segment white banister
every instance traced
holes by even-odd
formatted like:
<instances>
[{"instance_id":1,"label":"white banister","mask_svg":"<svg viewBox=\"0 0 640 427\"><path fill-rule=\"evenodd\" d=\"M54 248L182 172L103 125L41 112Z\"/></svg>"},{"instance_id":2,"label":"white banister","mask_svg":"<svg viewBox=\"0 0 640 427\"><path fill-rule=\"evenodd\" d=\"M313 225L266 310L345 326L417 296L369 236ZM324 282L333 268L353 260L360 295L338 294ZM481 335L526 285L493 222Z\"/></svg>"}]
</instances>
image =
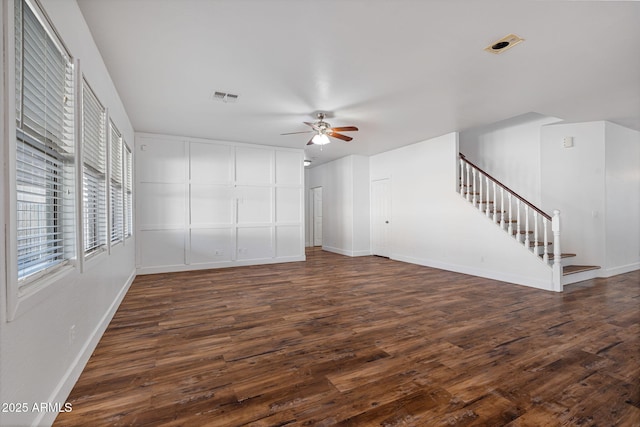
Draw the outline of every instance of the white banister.
<instances>
[{"instance_id":1,"label":"white banister","mask_svg":"<svg viewBox=\"0 0 640 427\"><path fill-rule=\"evenodd\" d=\"M505 223L504 222L505 211L504 210L504 188L502 187L500 187L501 200L500 215L501 219L500 220L500 228L504 230Z\"/></svg>"},{"instance_id":2,"label":"white banister","mask_svg":"<svg viewBox=\"0 0 640 427\"><path fill-rule=\"evenodd\" d=\"M508 232L511 236L513 233L513 226L512 207L512 197L511 193L508 193L508 203L509 207L508 218L509 221L508 226Z\"/></svg>"},{"instance_id":3,"label":"white banister","mask_svg":"<svg viewBox=\"0 0 640 427\"><path fill-rule=\"evenodd\" d=\"M493 183L493 192L494 196L493 201L493 218L492 218L494 223L497 223L497 208L498 210L497 192L496 188L497 185L494 181Z\"/></svg>"},{"instance_id":4,"label":"white banister","mask_svg":"<svg viewBox=\"0 0 640 427\"><path fill-rule=\"evenodd\" d=\"M539 255L538 247L539 243L538 224L538 215L537 211L533 211L534 231L534 254Z\"/></svg>"},{"instance_id":5,"label":"white banister","mask_svg":"<svg viewBox=\"0 0 640 427\"><path fill-rule=\"evenodd\" d=\"M552 221L553 243L553 252L554 256L552 268L553 285L554 291L562 291L562 285L561 281L562 277L561 251L560 242L560 210L554 210L553 215Z\"/></svg>"},{"instance_id":6,"label":"white banister","mask_svg":"<svg viewBox=\"0 0 640 427\"><path fill-rule=\"evenodd\" d=\"M524 246L537 257L548 265L553 252L552 268L553 274L553 290L562 291L561 279L562 271L560 244L560 212L556 210L553 217L545 213L483 170L469 161L461 153L460 158L460 191L463 197L482 213ZM553 245L552 253L549 245Z\"/></svg>"},{"instance_id":7,"label":"white banister","mask_svg":"<svg viewBox=\"0 0 640 427\"><path fill-rule=\"evenodd\" d=\"M525 247L530 248L530 244L529 233L530 229L529 224L529 206L525 204L524 208L525 220L525 238L524 243Z\"/></svg>"},{"instance_id":8,"label":"white banister","mask_svg":"<svg viewBox=\"0 0 640 427\"><path fill-rule=\"evenodd\" d=\"M468 202L470 199L470 190L469 192L470 184L470 166L467 162L466 167L466 198Z\"/></svg>"},{"instance_id":9,"label":"white banister","mask_svg":"<svg viewBox=\"0 0 640 427\"><path fill-rule=\"evenodd\" d=\"M546 217L542 217L543 227L544 240L543 257L543 261L547 263L549 258L548 255L548 221Z\"/></svg>"},{"instance_id":10,"label":"white banister","mask_svg":"<svg viewBox=\"0 0 640 427\"><path fill-rule=\"evenodd\" d=\"M522 242L521 233L520 234L521 229L521 225L520 206L520 199L516 199L516 212L517 216L516 229L516 239L518 242Z\"/></svg>"},{"instance_id":11,"label":"white banister","mask_svg":"<svg viewBox=\"0 0 640 427\"><path fill-rule=\"evenodd\" d=\"M482 206L483 200L482 195L483 197L483 182L482 175L479 171L478 174L479 191L478 202L478 208L481 212L483 210Z\"/></svg>"},{"instance_id":12,"label":"white banister","mask_svg":"<svg viewBox=\"0 0 640 427\"><path fill-rule=\"evenodd\" d=\"M472 203L475 208L476 204L476 200L477 202L476 195L476 169L472 167Z\"/></svg>"},{"instance_id":13,"label":"white banister","mask_svg":"<svg viewBox=\"0 0 640 427\"><path fill-rule=\"evenodd\" d=\"M486 195L485 212L487 217L491 216L490 215L490 186L489 177L487 176L485 177L486 185Z\"/></svg>"}]
</instances>

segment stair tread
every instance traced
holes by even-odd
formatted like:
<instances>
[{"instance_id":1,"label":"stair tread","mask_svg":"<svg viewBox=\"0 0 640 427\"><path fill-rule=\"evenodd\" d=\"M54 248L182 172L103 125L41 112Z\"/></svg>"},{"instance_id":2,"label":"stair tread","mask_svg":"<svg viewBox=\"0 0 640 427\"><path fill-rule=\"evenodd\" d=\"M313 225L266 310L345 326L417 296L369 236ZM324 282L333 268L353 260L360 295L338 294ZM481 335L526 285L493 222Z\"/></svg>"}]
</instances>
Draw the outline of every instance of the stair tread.
<instances>
[{"instance_id":1,"label":"stair tread","mask_svg":"<svg viewBox=\"0 0 640 427\"><path fill-rule=\"evenodd\" d=\"M571 253L570 253L562 253L560 257L563 258L574 257L578 255ZM547 255L549 260L553 260L554 259L554 255L555 254L551 253ZM539 256L543 256L543 254L542 254Z\"/></svg>"},{"instance_id":2,"label":"stair tread","mask_svg":"<svg viewBox=\"0 0 640 427\"><path fill-rule=\"evenodd\" d=\"M602 268L598 266L586 265L569 265L563 267L563 275L575 274L581 272L599 269Z\"/></svg>"}]
</instances>

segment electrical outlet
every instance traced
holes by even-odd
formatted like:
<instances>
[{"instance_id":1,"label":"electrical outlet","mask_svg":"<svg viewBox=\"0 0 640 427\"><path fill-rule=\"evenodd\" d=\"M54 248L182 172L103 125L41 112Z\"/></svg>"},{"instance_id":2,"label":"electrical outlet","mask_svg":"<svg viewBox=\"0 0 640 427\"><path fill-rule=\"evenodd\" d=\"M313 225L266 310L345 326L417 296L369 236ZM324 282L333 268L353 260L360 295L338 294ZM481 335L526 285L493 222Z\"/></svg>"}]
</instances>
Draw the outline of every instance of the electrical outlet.
<instances>
[{"instance_id":1,"label":"electrical outlet","mask_svg":"<svg viewBox=\"0 0 640 427\"><path fill-rule=\"evenodd\" d=\"M224 251L220 250L215 250L214 253L215 256L222 256L224 255Z\"/></svg>"}]
</instances>

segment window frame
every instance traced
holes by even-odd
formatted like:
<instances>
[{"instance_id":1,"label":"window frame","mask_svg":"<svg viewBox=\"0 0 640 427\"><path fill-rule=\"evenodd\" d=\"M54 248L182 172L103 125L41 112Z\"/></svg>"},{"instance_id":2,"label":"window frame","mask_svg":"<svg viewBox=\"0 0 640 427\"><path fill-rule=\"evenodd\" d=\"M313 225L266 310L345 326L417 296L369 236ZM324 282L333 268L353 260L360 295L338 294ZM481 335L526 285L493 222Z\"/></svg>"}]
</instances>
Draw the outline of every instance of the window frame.
<instances>
[{"instance_id":1,"label":"window frame","mask_svg":"<svg viewBox=\"0 0 640 427\"><path fill-rule=\"evenodd\" d=\"M4 146L6 187L8 205L6 221L7 226L5 243L6 263L6 285L7 321L12 321L20 314L36 306L46 298L53 296L55 289L50 285L79 270L78 242L79 224L78 178L77 109L77 96L78 64L51 23L50 19L37 0L8 0L4 11L8 12L4 17L3 23L6 27L3 47L5 51L4 74L4 87L7 95L5 104L4 138L8 142ZM64 57L65 69L65 93L70 95L64 99L70 103L64 107L69 120L65 129L65 140L72 151L70 159L64 164L64 176L68 180L63 191L66 202L64 206L68 211L68 218L70 222L64 225L69 234L64 243L70 250L70 256L65 257L64 261L18 279L18 174L18 148L19 140L31 137L37 141L29 132L24 132L18 121L19 116L18 107L22 113L22 87L18 85L17 79L21 79L24 74L22 62L22 52L17 56L16 47L21 48L23 40L14 37L24 24L16 25L16 10L17 2L30 9L49 40L60 54ZM16 72L19 65L21 72Z\"/></svg>"},{"instance_id":2,"label":"window frame","mask_svg":"<svg viewBox=\"0 0 640 427\"><path fill-rule=\"evenodd\" d=\"M108 193L107 186L108 182L107 125L107 110L97 96L84 76L79 84L80 114L79 127L81 154L79 173L81 183L82 211L82 249L84 260L88 259L106 251L108 244ZM92 156L88 157L87 143L85 137L86 114L85 97L85 92L89 93L97 105L100 129L98 131L101 140L96 147L92 147ZM87 236L89 226L94 230L96 244L88 249L88 241ZM89 224L89 214L88 210L90 201L96 206L95 221ZM88 182L90 178L95 187L95 195L91 192L91 199L87 199ZM103 158L93 158L97 155ZM95 161L98 165L92 165Z\"/></svg>"}]
</instances>

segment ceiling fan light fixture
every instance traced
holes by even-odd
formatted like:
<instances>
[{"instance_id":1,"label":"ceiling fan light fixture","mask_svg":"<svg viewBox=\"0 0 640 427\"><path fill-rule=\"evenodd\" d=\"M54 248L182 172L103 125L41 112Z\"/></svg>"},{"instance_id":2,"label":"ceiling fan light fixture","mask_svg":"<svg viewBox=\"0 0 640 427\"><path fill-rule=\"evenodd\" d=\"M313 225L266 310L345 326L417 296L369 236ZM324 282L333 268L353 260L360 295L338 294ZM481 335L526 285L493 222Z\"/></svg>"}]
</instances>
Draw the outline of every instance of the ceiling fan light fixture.
<instances>
[{"instance_id":1,"label":"ceiling fan light fixture","mask_svg":"<svg viewBox=\"0 0 640 427\"><path fill-rule=\"evenodd\" d=\"M313 143L317 145L325 145L330 143L331 142L329 138L326 134L316 134L312 139Z\"/></svg>"}]
</instances>

